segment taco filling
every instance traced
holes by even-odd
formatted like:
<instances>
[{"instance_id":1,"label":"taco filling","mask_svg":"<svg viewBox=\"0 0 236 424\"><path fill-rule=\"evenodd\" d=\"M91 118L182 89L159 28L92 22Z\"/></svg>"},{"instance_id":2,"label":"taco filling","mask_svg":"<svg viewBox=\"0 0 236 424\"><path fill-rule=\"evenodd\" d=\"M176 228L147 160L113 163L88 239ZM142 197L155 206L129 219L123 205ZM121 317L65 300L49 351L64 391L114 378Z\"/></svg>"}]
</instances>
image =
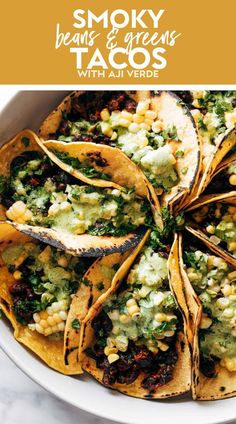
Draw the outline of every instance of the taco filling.
<instances>
[{"instance_id":1,"label":"taco filling","mask_svg":"<svg viewBox=\"0 0 236 424\"><path fill-rule=\"evenodd\" d=\"M2 204L7 208L6 215L8 219L20 224L36 225L63 231L64 233L78 235L86 233L93 235L107 235L120 236L125 235L152 220L149 203L144 199L136 196L133 189L121 191L117 189L100 188L83 184L69 174L61 170L46 156L38 152L28 151L13 159L10 170L10 177L1 177L0 194Z\"/></svg>"},{"instance_id":2,"label":"taco filling","mask_svg":"<svg viewBox=\"0 0 236 424\"><path fill-rule=\"evenodd\" d=\"M215 175L208 186L204 192L204 194L225 193L236 190L236 161L234 161L228 166L220 172Z\"/></svg>"},{"instance_id":3,"label":"taco filling","mask_svg":"<svg viewBox=\"0 0 236 424\"><path fill-rule=\"evenodd\" d=\"M188 277L203 306L203 312L200 324L199 335L200 361L200 369L205 376L209 378L214 378L217 374L217 370L216 365L218 364L231 372L236 370L236 353L235 349L236 343L236 272L234 268L225 262L222 258L215 256L208 252L206 253L199 250L194 251L188 249L184 254L184 260L186 267Z\"/></svg>"},{"instance_id":4,"label":"taco filling","mask_svg":"<svg viewBox=\"0 0 236 424\"><path fill-rule=\"evenodd\" d=\"M201 230L209 237L211 242L222 247L235 257L236 257L236 207L222 203L216 203L214 204L206 205L196 211L192 212L192 217L195 222L201 226Z\"/></svg>"},{"instance_id":5,"label":"taco filling","mask_svg":"<svg viewBox=\"0 0 236 424\"><path fill-rule=\"evenodd\" d=\"M154 187L158 189L158 193L167 192L179 183L179 178L176 166L177 157L183 157L185 152L177 147L178 141L177 129L174 125L169 128L164 130L163 123L158 117L156 111L151 109L151 103L150 99L140 101L137 103L134 99L123 93L112 93L112 99L105 95L96 104L96 109L92 99L92 94L90 99L87 94L82 95L72 103L72 111L68 114L64 113L60 126L55 136L59 140L70 142L71 141L92 141L96 143L104 143L119 148L134 162L140 167ZM187 173L186 168L181 171Z\"/></svg>"},{"instance_id":6,"label":"taco filling","mask_svg":"<svg viewBox=\"0 0 236 424\"><path fill-rule=\"evenodd\" d=\"M1 257L13 279L13 283L10 285L9 290L12 300L12 304L11 309L17 321L31 330L39 333L47 337L52 337L63 338L68 312L73 296L77 291L83 275L91 263L90 259L75 257L57 249L42 243L30 241L25 243L14 243L2 251Z\"/></svg>"},{"instance_id":7,"label":"taco filling","mask_svg":"<svg viewBox=\"0 0 236 424\"><path fill-rule=\"evenodd\" d=\"M103 385L110 386L119 383L126 385L130 384L143 374L141 386L151 392L172 380L174 370L178 357L176 346L177 333L182 326L182 322L173 296L169 287L167 267L167 253L163 251L154 251L152 247L146 246L142 251L138 260L131 270L125 282L123 282L116 292L108 297L103 305L101 312L93 320L92 324L95 334L95 344L86 350L87 354L96 360L96 367L103 370Z\"/></svg>"},{"instance_id":8,"label":"taco filling","mask_svg":"<svg viewBox=\"0 0 236 424\"><path fill-rule=\"evenodd\" d=\"M218 144L218 136L234 126L236 122L236 91L217 91L199 90L189 91L188 96L185 92L176 92L183 99L190 109L199 130L202 139L203 157L203 165L206 166L211 155L215 152L215 148Z\"/></svg>"}]
</instances>

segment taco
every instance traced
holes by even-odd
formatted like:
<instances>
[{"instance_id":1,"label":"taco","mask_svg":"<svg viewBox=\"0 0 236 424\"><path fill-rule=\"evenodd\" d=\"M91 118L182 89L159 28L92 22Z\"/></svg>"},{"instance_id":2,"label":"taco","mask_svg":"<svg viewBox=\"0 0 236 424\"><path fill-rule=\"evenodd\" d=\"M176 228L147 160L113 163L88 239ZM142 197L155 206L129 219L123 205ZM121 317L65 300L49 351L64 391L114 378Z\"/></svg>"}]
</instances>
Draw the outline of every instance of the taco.
<instances>
[{"instance_id":1,"label":"taco","mask_svg":"<svg viewBox=\"0 0 236 424\"><path fill-rule=\"evenodd\" d=\"M185 236L185 242L182 247L182 238L180 237L179 259L181 266L181 272L187 300L192 318L192 329L193 333L192 346L192 388L193 398L199 400L212 400L230 397L236 395L236 331L235 323L236 293L235 289L236 275L236 269L230 262L226 262L221 256L213 254L203 243L189 238Z\"/></svg>"},{"instance_id":2,"label":"taco","mask_svg":"<svg viewBox=\"0 0 236 424\"><path fill-rule=\"evenodd\" d=\"M145 232L145 225L150 225L152 221L152 215L149 203L146 199L136 195L135 188L125 189L102 188L85 184L60 168L40 149L36 136L31 131L23 131L1 149L0 201L5 208L5 214L12 226L25 233L48 243L69 253L90 256L99 256L120 251L124 251L136 245Z\"/></svg>"},{"instance_id":3,"label":"taco","mask_svg":"<svg viewBox=\"0 0 236 424\"><path fill-rule=\"evenodd\" d=\"M119 149L140 167L161 198L162 204L172 206L187 192L194 189L200 169L201 149L194 121L188 110L174 93L163 91L158 92L144 91L120 91L118 92L75 92L68 96L48 117L42 125L39 131L40 136L45 140L57 139L66 142L89 142L106 144Z\"/></svg>"},{"instance_id":4,"label":"taco","mask_svg":"<svg viewBox=\"0 0 236 424\"><path fill-rule=\"evenodd\" d=\"M99 187L111 187L120 190L124 187L129 188L135 187L136 194L149 200L155 221L158 226L162 229L161 211L158 199L154 189L137 165L134 164L121 150L105 145L86 142L75 142L67 143L60 141L49 141L42 143L39 139L38 143L50 159L62 169L85 183Z\"/></svg>"},{"instance_id":5,"label":"taco","mask_svg":"<svg viewBox=\"0 0 236 424\"><path fill-rule=\"evenodd\" d=\"M205 189L211 179L213 174L217 167L225 156L229 155L236 143L235 123L236 121L236 91L218 91L196 90L189 92L175 92L180 96L190 109L198 129L202 146L202 159L201 174L199 179L199 183L188 199L187 204L185 201L185 206L196 199Z\"/></svg>"},{"instance_id":6,"label":"taco","mask_svg":"<svg viewBox=\"0 0 236 424\"><path fill-rule=\"evenodd\" d=\"M17 231L7 223L0 223L0 305L1 309L10 321L14 330L14 336L16 340L25 345L49 366L64 374L77 374L83 372L78 362L68 366L64 364L63 348L65 327L73 294L77 292L79 283L86 270L91 264L91 259L75 257L48 245L39 242ZM79 308L86 308L86 297L80 296Z\"/></svg>"},{"instance_id":7,"label":"taco","mask_svg":"<svg viewBox=\"0 0 236 424\"><path fill-rule=\"evenodd\" d=\"M81 335L80 330L82 322L85 318L89 310L99 297L109 289L112 283L113 278L124 262L127 267L127 263L132 260L133 255L132 251L127 251L123 253L116 253L106 256L98 258L89 268L85 274L84 274L77 291L74 295L69 310L65 328L64 347L64 360L66 365L74 366L78 361L78 353L80 342L80 337Z\"/></svg>"},{"instance_id":8,"label":"taco","mask_svg":"<svg viewBox=\"0 0 236 424\"><path fill-rule=\"evenodd\" d=\"M144 239L137 248L135 254L136 258L134 264L130 270L123 264L122 273L120 269L114 278L110 289L99 298L87 315L82 326L83 335L81 342L79 358L83 369L90 373L102 384L131 396L142 398L162 398L176 396L188 391L190 387L191 373L190 351L185 333L186 329L186 323L182 308L183 306L186 313L186 307L179 275L172 266L172 258L175 253L176 247L172 248L168 262L168 249L154 247L151 237L144 245ZM181 308L178 308L171 285L172 279L181 301Z\"/></svg>"},{"instance_id":9,"label":"taco","mask_svg":"<svg viewBox=\"0 0 236 424\"><path fill-rule=\"evenodd\" d=\"M193 210L187 214L187 222L189 219L189 224L186 229L196 236L204 240L208 246L212 246L215 252L220 254L224 259L229 261L236 266L236 197L232 198L222 195L222 200L217 197L211 197L209 202L207 198L203 204L199 199L199 204L196 204Z\"/></svg>"}]
</instances>

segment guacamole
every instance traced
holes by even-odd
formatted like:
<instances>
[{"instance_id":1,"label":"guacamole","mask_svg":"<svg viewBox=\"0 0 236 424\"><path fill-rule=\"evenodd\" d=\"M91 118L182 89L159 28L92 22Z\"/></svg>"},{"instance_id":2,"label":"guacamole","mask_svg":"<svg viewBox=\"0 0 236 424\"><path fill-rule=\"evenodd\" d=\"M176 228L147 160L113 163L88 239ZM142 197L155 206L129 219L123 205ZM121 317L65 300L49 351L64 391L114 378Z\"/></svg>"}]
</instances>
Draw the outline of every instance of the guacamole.
<instances>
[{"instance_id":1,"label":"guacamole","mask_svg":"<svg viewBox=\"0 0 236 424\"><path fill-rule=\"evenodd\" d=\"M200 325L199 338L202 370L208 377L213 377L215 372L209 364L220 362L221 366L225 367L230 371L236 371L236 271L221 258L198 250L194 251L189 251L185 252L184 256L188 277L203 305L203 313Z\"/></svg>"}]
</instances>

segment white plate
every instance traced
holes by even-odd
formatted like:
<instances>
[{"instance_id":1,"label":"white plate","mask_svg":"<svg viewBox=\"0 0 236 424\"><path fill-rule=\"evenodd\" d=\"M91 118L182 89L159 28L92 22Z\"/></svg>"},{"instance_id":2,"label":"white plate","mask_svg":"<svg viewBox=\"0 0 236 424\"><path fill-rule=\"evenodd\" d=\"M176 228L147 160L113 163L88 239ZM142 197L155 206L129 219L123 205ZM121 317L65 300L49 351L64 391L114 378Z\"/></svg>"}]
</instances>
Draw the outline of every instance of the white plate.
<instances>
[{"instance_id":1,"label":"white plate","mask_svg":"<svg viewBox=\"0 0 236 424\"><path fill-rule=\"evenodd\" d=\"M126 396L114 391L106 389L95 381L89 376L85 375L79 378L64 376L50 369L46 366L26 349L14 340L11 329L6 320L0 320L0 346L13 361L31 378L54 395L75 406L89 412L105 418L131 424L141 424L145 423L152 424L171 424L189 424L191 419L191 424L213 424L234 421L236 417L236 398L218 401L206 402L193 402L189 395L176 399L159 401L141 400ZM36 129L44 116L55 106L65 94L65 92L52 91L19 92L16 96L0 96L1 104L8 102L0 114L0 137L1 143L8 139L21 129L28 127Z\"/></svg>"}]
</instances>

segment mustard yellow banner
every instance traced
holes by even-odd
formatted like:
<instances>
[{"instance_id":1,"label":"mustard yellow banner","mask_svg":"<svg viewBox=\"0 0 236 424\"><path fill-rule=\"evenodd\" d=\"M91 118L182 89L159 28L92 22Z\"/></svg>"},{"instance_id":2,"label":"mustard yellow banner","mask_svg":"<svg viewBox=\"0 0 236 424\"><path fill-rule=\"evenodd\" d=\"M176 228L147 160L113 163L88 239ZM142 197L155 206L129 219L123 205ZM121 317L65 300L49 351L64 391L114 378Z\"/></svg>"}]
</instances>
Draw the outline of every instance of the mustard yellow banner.
<instances>
[{"instance_id":1,"label":"mustard yellow banner","mask_svg":"<svg viewBox=\"0 0 236 424\"><path fill-rule=\"evenodd\" d=\"M116 2L100 0L42 0L38 1L26 0L11 0L1 3L1 17L0 34L1 61L0 84L160 84L236 84L236 36L235 32L236 10L236 0L224 0L223 2L214 0L144 0L120 0Z\"/></svg>"}]
</instances>

